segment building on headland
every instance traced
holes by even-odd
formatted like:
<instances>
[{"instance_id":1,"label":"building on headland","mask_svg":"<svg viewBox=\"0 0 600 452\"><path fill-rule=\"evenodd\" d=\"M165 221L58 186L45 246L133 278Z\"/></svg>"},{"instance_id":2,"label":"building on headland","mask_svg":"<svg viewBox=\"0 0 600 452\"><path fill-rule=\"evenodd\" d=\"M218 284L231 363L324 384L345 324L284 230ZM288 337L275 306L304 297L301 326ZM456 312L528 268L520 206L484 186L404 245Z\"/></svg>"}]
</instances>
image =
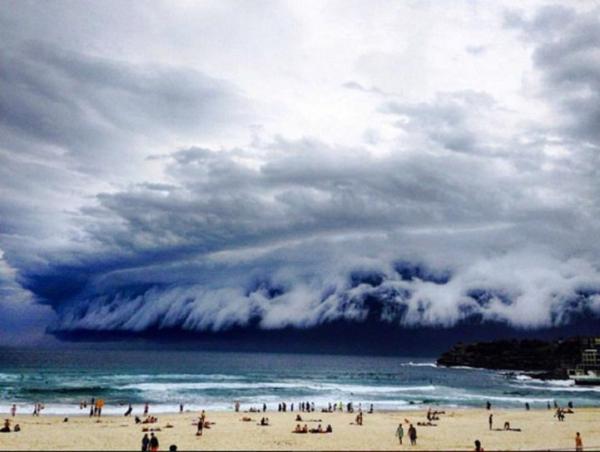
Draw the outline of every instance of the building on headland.
<instances>
[{"instance_id":1,"label":"building on headland","mask_svg":"<svg viewBox=\"0 0 600 452\"><path fill-rule=\"evenodd\" d=\"M575 368L568 371L569 378L579 385L600 385L600 337L587 337L582 339L582 347L580 363Z\"/></svg>"}]
</instances>

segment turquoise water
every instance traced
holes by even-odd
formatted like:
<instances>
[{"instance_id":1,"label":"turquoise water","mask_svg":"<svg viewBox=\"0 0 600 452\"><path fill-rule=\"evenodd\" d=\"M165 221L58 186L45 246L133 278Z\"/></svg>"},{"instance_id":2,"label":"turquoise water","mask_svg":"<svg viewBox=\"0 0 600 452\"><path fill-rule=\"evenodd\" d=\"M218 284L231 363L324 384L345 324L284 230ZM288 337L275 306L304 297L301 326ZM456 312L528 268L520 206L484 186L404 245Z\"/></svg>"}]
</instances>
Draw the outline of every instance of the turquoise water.
<instances>
[{"instance_id":1,"label":"turquoise water","mask_svg":"<svg viewBox=\"0 0 600 452\"><path fill-rule=\"evenodd\" d=\"M488 399L494 406L521 407L528 401L532 407L544 407L555 400L562 405L572 400L577 406L600 406L600 388L576 387L569 381L542 382L518 375L510 376L503 373L478 369L437 367L432 359L323 355L234 353L185 351L19 350L5 349L0 352L0 412L8 412L11 404L16 403L20 413L32 411L34 402L45 403L45 413L86 414L79 406L80 401L96 397L106 400L105 413L121 414L128 403L134 404L134 414L141 411L144 403L150 403L151 412L175 412L183 402L185 409L233 409L233 401L238 400L244 409L266 403L269 409L277 409L278 402L297 403L303 401L314 402L318 409L335 402L351 402L364 408L373 403L375 410L414 409L430 406L483 406Z\"/></svg>"}]
</instances>

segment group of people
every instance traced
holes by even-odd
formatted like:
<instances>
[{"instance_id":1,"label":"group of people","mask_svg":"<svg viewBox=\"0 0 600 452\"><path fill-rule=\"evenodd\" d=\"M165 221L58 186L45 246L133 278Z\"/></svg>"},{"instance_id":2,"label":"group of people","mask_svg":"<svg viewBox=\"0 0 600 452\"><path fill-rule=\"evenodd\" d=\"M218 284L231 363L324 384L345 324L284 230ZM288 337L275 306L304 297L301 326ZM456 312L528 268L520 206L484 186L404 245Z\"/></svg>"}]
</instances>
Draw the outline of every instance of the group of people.
<instances>
[{"instance_id":1,"label":"group of people","mask_svg":"<svg viewBox=\"0 0 600 452\"><path fill-rule=\"evenodd\" d=\"M158 438L154 433L150 433L150 437L147 433L142 437L141 450L143 452L155 452L159 450L159 442Z\"/></svg>"},{"instance_id":2,"label":"group of people","mask_svg":"<svg viewBox=\"0 0 600 452\"><path fill-rule=\"evenodd\" d=\"M355 412L354 404L351 402L344 404L341 402L333 402L328 403L327 407L323 407L320 411L332 413L336 411L343 412L344 410L349 413ZM304 401L306 402L301 402L296 405L298 411L303 412L316 412L316 407L314 402ZM295 407L294 403L280 402L277 407L277 412L294 412ZM250 407L246 411L252 413L267 412L267 406L264 402L261 407ZM241 405L239 401L234 401L234 408L235 412L240 412L241 408ZM368 412L373 414L374 408L373 404L370 404ZM362 411L362 406L359 402L358 411ZM182 405L180 411L183 411Z\"/></svg>"},{"instance_id":3,"label":"group of people","mask_svg":"<svg viewBox=\"0 0 600 452\"><path fill-rule=\"evenodd\" d=\"M201 414L198 419L196 436L202 436L204 429L210 429L212 424L213 426L215 422L209 422L207 419L205 410L202 410Z\"/></svg>"},{"instance_id":4,"label":"group of people","mask_svg":"<svg viewBox=\"0 0 600 452\"><path fill-rule=\"evenodd\" d=\"M409 427L407 431L407 435L409 439L411 445L417 445L417 431L413 424L409 424ZM396 436L399 440L399 444L403 444L403 440L405 432L404 433L404 428L401 422L396 429Z\"/></svg>"},{"instance_id":5,"label":"group of people","mask_svg":"<svg viewBox=\"0 0 600 452\"><path fill-rule=\"evenodd\" d=\"M105 404L104 399L99 399L91 398L89 405L90 405L90 409L89 416L92 417L101 417L103 408ZM88 405L86 401L82 401L80 404L80 409L86 409Z\"/></svg>"},{"instance_id":6,"label":"group of people","mask_svg":"<svg viewBox=\"0 0 600 452\"><path fill-rule=\"evenodd\" d=\"M306 423L302 428L298 423L295 428L292 432L293 433L299 434L312 433L332 433L333 429L331 425L329 423L325 429L324 430L321 424L320 424L315 428L314 428L309 429Z\"/></svg>"},{"instance_id":7,"label":"group of people","mask_svg":"<svg viewBox=\"0 0 600 452\"><path fill-rule=\"evenodd\" d=\"M12 430L11 427L11 423L10 419L5 419L3 427L0 430L1 433L20 432L21 428L19 424L15 424L14 428Z\"/></svg>"}]
</instances>

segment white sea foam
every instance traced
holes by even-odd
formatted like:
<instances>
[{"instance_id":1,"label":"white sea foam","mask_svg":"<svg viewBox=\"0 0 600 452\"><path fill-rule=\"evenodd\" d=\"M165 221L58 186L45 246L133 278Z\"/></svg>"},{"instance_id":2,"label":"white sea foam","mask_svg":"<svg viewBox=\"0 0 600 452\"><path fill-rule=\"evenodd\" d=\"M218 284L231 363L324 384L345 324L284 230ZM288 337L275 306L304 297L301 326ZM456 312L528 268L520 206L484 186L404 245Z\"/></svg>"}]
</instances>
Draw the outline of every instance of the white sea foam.
<instances>
[{"instance_id":1,"label":"white sea foam","mask_svg":"<svg viewBox=\"0 0 600 452\"><path fill-rule=\"evenodd\" d=\"M436 363L434 362L414 362L410 361L406 363L402 363L401 366L412 367L429 367L436 368L438 367Z\"/></svg>"},{"instance_id":2,"label":"white sea foam","mask_svg":"<svg viewBox=\"0 0 600 452\"><path fill-rule=\"evenodd\" d=\"M336 392L354 394L387 393L402 392L412 392L435 391L436 387L432 385L418 386L376 386L360 385L306 382L300 381L282 382L193 382L171 383L147 383L131 384L123 386L122 389L133 389L143 391L161 392L170 391L211 390L258 390L263 389L267 390L286 389L300 389L324 392Z\"/></svg>"}]
</instances>

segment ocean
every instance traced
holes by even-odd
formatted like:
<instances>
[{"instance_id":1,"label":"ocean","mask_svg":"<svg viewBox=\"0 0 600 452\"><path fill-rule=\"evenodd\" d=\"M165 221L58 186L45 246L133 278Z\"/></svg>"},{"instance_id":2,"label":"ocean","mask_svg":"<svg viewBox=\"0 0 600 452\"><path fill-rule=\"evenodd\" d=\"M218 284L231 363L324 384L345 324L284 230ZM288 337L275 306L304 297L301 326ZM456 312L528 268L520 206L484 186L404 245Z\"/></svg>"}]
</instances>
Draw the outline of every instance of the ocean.
<instances>
[{"instance_id":1,"label":"ocean","mask_svg":"<svg viewBox=\"0 0 600 452\"><path fill-rule=\"evenodd\" d=\"M526 401L534 408L542 408L556 400L562 406L571 401L577 406L600 406L600 387L576 387L569 381L539 381L522 375L478 369L437 367L433 359L392 357L186 351L145 351L0 349L0 413L7 413L14 402L20 413L33 412L33 403L38 402L45 404L44 414L87 415L87 410L80 409L79 402L95 397L106 400L104 414L122 414L127 404L134 404L134 414L141 412L144 403L149 403L151 413L177 412L181 402L186 410L233 410L234 401L240 401L242 410L267 404L270 410L276 409L279 402L296 405L302 401L314 402L318 410L330 403L349 402L366 410L372 403L375 410L420 409L428 407L483 407L487 401L498 407L523 407Z\"/></svg>"}]
</instances>

